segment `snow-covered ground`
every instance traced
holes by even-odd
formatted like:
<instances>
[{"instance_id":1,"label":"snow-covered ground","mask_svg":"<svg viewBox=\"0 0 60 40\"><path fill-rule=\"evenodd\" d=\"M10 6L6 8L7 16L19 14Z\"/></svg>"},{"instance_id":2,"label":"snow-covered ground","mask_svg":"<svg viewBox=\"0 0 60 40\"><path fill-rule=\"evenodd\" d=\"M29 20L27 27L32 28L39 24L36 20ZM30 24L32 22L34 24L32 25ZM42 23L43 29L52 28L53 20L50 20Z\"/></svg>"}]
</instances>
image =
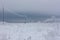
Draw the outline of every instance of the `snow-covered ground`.
<instances>
[{"instance_id":1,"label":"snow-covered ground","mask_svg":"<svg viewBox=\"0 0 60 40\"><path fill-rule=\"evenodd\" d=\"M4 24L0 23L0 40L60 40L60 23L25 23L27 24L23 23L6 23Z\"/></svg>"}]
</instances>

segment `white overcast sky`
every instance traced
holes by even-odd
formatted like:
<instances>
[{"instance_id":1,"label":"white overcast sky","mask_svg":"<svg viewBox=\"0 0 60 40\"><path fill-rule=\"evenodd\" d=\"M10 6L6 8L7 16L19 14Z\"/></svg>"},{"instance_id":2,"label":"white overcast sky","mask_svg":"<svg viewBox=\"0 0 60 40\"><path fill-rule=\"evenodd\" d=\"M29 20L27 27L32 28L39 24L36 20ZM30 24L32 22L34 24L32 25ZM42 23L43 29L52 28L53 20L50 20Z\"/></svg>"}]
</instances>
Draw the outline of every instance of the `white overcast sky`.
<instances>
[{"instance_id":1,"label":"white overcast sky","mask_svg":"<svg viewBox=\"0 0 60 40\"><path fill-rule=\"evenodd\" d=\"M58 13L56 12L60 13L60 0L0 0L0 9L2 9L2 1L4 1L5 11L7 9L11 9L17 11L32 11L45 12Z\"/></svg>"}]
</instances>

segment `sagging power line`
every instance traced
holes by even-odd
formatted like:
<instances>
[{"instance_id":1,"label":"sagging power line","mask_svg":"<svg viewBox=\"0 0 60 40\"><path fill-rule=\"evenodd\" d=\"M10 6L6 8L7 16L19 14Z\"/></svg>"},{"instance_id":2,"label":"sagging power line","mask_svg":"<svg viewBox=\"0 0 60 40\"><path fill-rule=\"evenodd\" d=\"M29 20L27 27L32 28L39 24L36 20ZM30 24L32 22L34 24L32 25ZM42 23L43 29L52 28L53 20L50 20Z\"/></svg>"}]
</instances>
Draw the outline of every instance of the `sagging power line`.
<instances>
[{"instance_id":1,"label":"sagging power line","mask_svg":"<svg viewBox=\"0 0 60 40\"><path fill-rule=\"evenodd\" d=\"M7 8L8 12L10 12L12 14L16 15L20 17L25 17L25 24L26 22L28 19L28 17L27 16L18 14L17 12Z\"/></svg>"}]
</instances>

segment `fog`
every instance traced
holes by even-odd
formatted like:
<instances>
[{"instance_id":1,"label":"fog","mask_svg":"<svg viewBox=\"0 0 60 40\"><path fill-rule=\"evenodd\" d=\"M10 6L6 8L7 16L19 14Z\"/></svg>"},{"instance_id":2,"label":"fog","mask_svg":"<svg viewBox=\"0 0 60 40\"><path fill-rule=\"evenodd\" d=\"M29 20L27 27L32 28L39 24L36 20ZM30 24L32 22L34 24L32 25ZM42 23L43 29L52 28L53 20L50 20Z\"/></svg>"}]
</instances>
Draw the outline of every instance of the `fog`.
<instances>
[{"instance_id":1,"label":"fog","mask_svg":"<svg viewBox=\"0 0 60 40\"><path fill-rule=\"evenodd\" d=\"M0 9L2 9L2 3L4 3L5 10L9 9L10 11L10 9L13 10L21 12L22 10L22 12L25 11L25 12L29 11L33 12L32 11L36 12L34 11L39 12L47 12L53 14L57 14L58 13L59 14L60 13L59 9L60 11L60 7L59 3L60 5L60 0L0 0Z\"/></svg>"}]
</instances>

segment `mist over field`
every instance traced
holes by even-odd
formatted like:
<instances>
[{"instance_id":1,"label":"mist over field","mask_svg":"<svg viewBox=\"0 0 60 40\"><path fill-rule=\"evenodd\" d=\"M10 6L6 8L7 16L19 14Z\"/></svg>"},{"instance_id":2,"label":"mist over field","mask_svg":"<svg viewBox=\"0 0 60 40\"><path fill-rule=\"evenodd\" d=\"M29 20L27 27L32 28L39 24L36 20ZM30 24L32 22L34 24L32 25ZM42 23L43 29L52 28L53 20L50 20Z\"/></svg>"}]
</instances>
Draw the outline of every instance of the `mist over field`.
<instances>
[{"instance_id":1,"label":"mist over field","mask_svg":"<svg viewBox=\"0 0 60 40\"><path fill-rule=\"evenodd\" d=\"M0 40L60 40L60 0L0 0Z\"/></svg>"},{"instance_id":2,"label":"mist over field","mask_svg":"<svg viewBox=\"0 0 60 40\"><path fill-rule=\"evenodd\" d=\"M59 6L60 2L60 0L0 0L0 21L4 20L3 19L3 9L4 7L4 12L5 16L4 14L5 22L11 22L15 23L13 22L17 23L20 22L18 23L27 22L33 21L31 22L43 21L47 19L52 17L53 16L60 18L60 10L59 12L60 8L60 4Z\"/></svg>"},{"instance_id":3,"label":"mist over field","mask_svg":"<svg viewBox=\"0 0 60 40\"><path fill-rule=\"evenodd\" d=\"M41 13L37 12L22 12L10 11L4 11L4 20L5 22L14 23L21 23L28 22L26 23L33 22L40 22L38 21L42 22L46 20L51 19L54 15L55 19L56 19L60 20L60 15L51 14L45 13L45 15L42 11ZM0 10L0 22L3 21L3 14ZM53 17L52 21L54 19Z\"/></svg>"}]
</instances>

